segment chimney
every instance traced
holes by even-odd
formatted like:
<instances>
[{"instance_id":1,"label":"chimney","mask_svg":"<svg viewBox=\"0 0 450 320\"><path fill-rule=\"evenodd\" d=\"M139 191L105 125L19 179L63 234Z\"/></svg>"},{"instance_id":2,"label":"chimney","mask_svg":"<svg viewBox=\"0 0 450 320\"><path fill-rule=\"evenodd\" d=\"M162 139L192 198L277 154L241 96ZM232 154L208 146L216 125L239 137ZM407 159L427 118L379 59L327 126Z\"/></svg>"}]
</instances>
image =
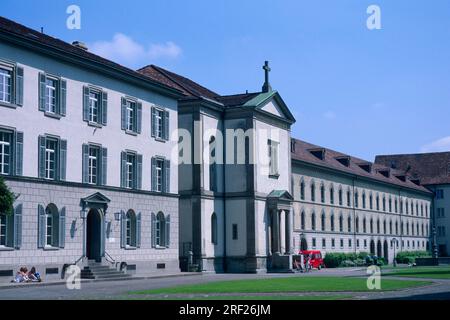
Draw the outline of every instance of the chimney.
<instances>
[{"instance_id":1,"label":"chimney","mask_svg":"<svg viewBox=\"0 0 450 320\"><path fill-rule=\"evenodd\" d=\"M71 43L73 44L72 45L85 51L88 51L88 48L85 43L84 43L80 41L75 41Z\"/></svg>"}]
</instances>

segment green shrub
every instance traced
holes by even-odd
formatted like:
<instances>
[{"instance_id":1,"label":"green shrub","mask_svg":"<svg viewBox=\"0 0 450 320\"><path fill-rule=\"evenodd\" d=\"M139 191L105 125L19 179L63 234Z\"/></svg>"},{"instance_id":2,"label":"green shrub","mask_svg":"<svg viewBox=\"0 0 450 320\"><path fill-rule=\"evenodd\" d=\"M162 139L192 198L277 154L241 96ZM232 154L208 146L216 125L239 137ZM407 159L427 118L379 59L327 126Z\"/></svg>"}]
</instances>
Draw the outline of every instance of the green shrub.
<instances>
[{"instance_id":1,"label":"green shrub","mask_svg":"<svg viewBox=\"0 0 450 320\"><path fill-rule=\"evenodd\" d=\"M396 255L396 259L397 263L407 264L411 264L414 263L416 258L427 257L431 257L431 256L430 252L426 251L402 251L404 252L400 252Z\"/></svg>"},{"instance_id":2,"label":"green shrub","mask_svg":"<svg viewBox=\"0 0 450 320\"><path fill-rule=\"evenodd\" d=\"M347 267L360 266L365 265L365 259L368 254L363 252L357 254L353 253L336 253L330 252L325 255L324 259L324 263L327 268Z\"/></svg>"},{"instance_id":3,"label":"green shrub","mask_svg":"<svg viewBox=\"0 0 450 320\"><path fill-rule=\"evenodd\" d=\"M1 176L0 179L0 214L10 215L13 214L13 206L15 199L15 195L10 190Z\"/></svg>"}]
</instances>

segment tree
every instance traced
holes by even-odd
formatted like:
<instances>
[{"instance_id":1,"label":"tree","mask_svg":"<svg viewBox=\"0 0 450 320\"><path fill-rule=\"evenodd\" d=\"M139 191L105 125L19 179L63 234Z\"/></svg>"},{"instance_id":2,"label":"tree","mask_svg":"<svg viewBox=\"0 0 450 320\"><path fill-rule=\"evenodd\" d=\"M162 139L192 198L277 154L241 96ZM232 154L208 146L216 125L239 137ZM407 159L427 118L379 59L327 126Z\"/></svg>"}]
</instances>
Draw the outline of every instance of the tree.
<instances>
[{"instance_id":1,"label":"tree","mask_svg":"<svg viewBox=\"0 0 450 320\"><path fill-rule=\"evenodd\" d=\"M15 199L15 195L10 190L1 176L0 178L0 214L4 214L9 215L13 214L13 206Z\"/></svg>"}]
</instances>

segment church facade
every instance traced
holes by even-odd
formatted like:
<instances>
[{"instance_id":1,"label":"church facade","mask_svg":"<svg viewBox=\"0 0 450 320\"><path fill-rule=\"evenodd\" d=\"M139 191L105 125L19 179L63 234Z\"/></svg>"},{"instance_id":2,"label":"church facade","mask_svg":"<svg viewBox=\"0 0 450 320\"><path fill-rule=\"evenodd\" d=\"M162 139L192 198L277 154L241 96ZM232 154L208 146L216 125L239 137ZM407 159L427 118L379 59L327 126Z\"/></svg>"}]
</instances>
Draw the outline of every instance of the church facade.
<instances>
[{"instance_id":1,"label":"church facade","mask_svg":"<svg viewBox=\"0 0 450 320\"><path fill-rule=\"evenodd\" d=\"M278 91L271 89L268 62L264 66L265 80L261 91L226 96L218 94L184 77L153 65L134 71L92 54L80 43L68 44L0 17L0 174L16 196L13 215L0 214L0 282L8 281L20 266L35 266L47 279L64 277L64 270L68 265L88 266L93 261L128 274L144 275L176 273L180 271L227 272L286 272L292 268L292 255L302 248L349 252L368 251L392 261L395 250L426 250L430 245L430 204L433 194L403 172L348 156L291 138L291 129L295 119Z\"/></svg>"}]
</instances>

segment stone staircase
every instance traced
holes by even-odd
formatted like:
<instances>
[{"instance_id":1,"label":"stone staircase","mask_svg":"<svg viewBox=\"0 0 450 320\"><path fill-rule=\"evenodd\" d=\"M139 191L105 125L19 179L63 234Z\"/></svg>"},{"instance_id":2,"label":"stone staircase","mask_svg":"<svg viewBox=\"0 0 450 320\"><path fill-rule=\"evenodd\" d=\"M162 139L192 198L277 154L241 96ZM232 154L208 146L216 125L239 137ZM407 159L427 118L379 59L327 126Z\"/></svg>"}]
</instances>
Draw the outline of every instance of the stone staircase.
<instances>
[{"instance_id":1,"label":"stone staircase","mask_svg":"<svg viewBox=\"0 0 450 320\"><path fill-rule=\"evenodd\" d=\"M131 275L123 272L102 264L93 260L89 260L88 265L84 267L81 272L81 279L92 279L113 280L131 278Z\"/></svg>"}]
</instances>

